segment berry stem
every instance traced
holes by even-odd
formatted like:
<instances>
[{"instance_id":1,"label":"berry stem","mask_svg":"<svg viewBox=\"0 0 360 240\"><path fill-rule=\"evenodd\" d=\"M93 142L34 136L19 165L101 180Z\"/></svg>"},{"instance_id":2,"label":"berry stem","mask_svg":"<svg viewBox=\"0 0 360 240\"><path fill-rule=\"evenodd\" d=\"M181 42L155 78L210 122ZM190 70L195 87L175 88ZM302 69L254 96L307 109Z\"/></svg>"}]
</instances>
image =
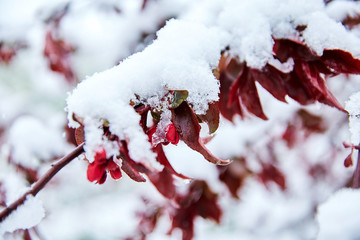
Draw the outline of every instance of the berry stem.
<instances>
[{"instance_id":1,"label":"berry stem","mask_svg":"<svg viewBox=\"0 0 360 240\"><path fill-rule=\"evenodd\" d=\"M0 212L0 222L2 222L7 217L15 210L17 209L17 207L23 204L27 198L28 195L36 196L37 193L42 190L49 181L64 167L74 159L84 152L84 143L83 143L78 146L71 152L60 159L59 161L52 165L52 167L33 185L30 190L25 193L19 198Z\"/></svg>"}]
</instances>

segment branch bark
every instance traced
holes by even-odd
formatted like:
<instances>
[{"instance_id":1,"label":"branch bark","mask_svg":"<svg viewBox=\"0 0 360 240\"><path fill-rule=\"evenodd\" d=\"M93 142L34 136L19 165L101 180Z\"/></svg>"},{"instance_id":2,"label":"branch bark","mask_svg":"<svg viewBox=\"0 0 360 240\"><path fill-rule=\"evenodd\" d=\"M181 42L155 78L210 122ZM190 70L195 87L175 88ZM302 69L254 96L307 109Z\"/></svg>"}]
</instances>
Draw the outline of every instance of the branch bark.
<instances>
[{"instance_id":1,"label":"branch bark","mask_svg":"<svg viewBox=\"0 0 360 240\"><path fill-rule=\"evenodd\" d=\"M28 195L31 195L36 196L37 193L42 190L49 181L64 167L74 159L84 152L84 143L82 143L73 150L73 151L66 155L53 165L52 166L31 188L30 190L25 193L19 198L0 212L0 222L1 222L7 217L15 210L21 205L24 203Z\"/></svg>"}]
</instances>

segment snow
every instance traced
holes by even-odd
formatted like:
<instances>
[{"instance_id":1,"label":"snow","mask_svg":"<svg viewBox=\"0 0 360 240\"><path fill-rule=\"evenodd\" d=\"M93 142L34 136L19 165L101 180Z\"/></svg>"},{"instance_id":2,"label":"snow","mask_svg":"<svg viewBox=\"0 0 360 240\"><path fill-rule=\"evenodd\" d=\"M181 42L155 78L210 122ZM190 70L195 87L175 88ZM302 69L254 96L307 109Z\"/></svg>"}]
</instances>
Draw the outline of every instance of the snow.
<instances>
[{"instance_id":1,"label":"snow","mask_svg":"<svg viewBox=\"0 0 360 240\"><path fill-rule=\"evenodd\" d=\"M315 12L308 17L307 27L302 34L306 44L308 44L320 57L324 49L343 49L352 53L356 55L360 55L359 39L353 35L349 33L341 23L335 22L331 19L323 12Z\"/></svg>"},{"instance_id":2,"label":"snow","mask_svg":"<svg viewBox=\"0 0 360 240\"><path fill-rule=\"evenodd\" d=\"M109 145L100 135L101 131L96 131L92 134L89 129L100 128L104 120L109 121L111 132L123 139L129 139L130 155L137 161L149 161L154 162L149 143L138 124L139 117L129 105L130 101L147 104L162 111L167 108L166 102L162 99L166 96L167 90L187 90L189 94L187 100L197 114L203 114L207 109L208 104L218 100L219 84L211 72L217 65L222 50L228 45L232 54L237 56L249 66L260 69L268 63L273 64L287 72L291 67L291 61L282 65L276 62L272 56L273 36L277 37L296 38L303 39L307 45L320 56L325 48L329 49L340 48L355 53L360 53L359 40L345 29L341 24L334 21L326 15L323 1L309 2L294 5L295 1L280 2L276 0L272 1L256 0L255 2L241 1L230 1L223 5L221 10L214 11L215 2L211 1L209 15L195 15L193 19L190 13L196 14L198 10L188 12L183 19L168 21L165 26L157 32L157 39L141 52L134 54L115 67L94 75L81 82L67 99L68 118L72 127L76 127L77 123L72 120L73 113L92 125L85 128L86 138L86 152L91 161L94 152L88 151L100 145ZM294 34L297 25L308 25L301 36ZM214 26L208 26L212 15ZM144 152L136 151L144 145ZM112 152L111 146L106 150Z\"/></svg>"},{"instance_id":3,"label":"snow","mask_svg":"<svg viewBox=\"0 0 360 240\"><path fill-rule=\"evenodd\" d=\"M99 128L103 119L110 123L110 131L123 139L128 138L130 156L137 161L154 158L154 154L150 150L151 146L138 123L140 118L129 104L130 101L139 102L134 96L139 96L140 102L149 103L147 99L155 103L152 107L159 108L167 107L161 105L161 99L167 94L167 89L174 90L186 90L190 93L187 99L196 113L201 114L205 113L209 103L218 100L219 83L212 73L212 69L216 66L223 45L223 35L219 35L216 29L209 29L200 24L194 24L186 21L172 20L167 22L165 27L157 33L158 37L153 44L141 52L133 55L116 66L101 73L95 74L79 84L67 100L69 121L72 127L76 127L77 123L72 120L73 114L83 119L86 124L85 131L87 150L94 146L104 144L99 131L97 136L87 137L90 133L89 129Z\"/></svg>"},{"instance_id":4,"label":"snow","mask_svg":"<svg viewBox=\"0 0 360 240\"><path fill-rule=\"evenodd\" d=\"M360 209L359 205L360 197L360 190L350 189L343 189L338 191L326 201L318 207L317 219L319 223L319 231L317 239L320 240L326 239L330 240L341 239L347 240L348 239L360 239L360 233L358 227L360 223Z\"/></svg>"},{"instance_id":5,"label":"snow","mask_svg":"<svg viewBox=\"0 0 360 240\"><path fill-rule=\"evenodd\" d=\"M255 3L247 1L236 2L231 0L230 4L225 5L224 9L220 14L218 18L218 24L220 28L229 32L231 37L229 44L231 50L235 55L239 56L241 61L245 61L249 67L259 68L263 67L272 56L272 48L273 42L271 34L271 27L266 16L264 16L262 7L258 8L267 1L258 1Z\"/></svg>"},{"instance_id":6,"label":"snow","mask_svg":"<svg viewBox=\"0 0 360 240\"><path fill-rule=\"evenodd\" d=\"M345 109L348 111L349 115L349 128L351 135L351 140L352 144L357 145L360 143L360 92L357 92L350 96L349 100L346 102Z\"/></svg>"},{"instance_id":7,"label":"snow","mask_svg":"<svg viewBox=\"0 0 360 240\"><path fill-rule=\"evenodd\" d=\"M0 224L0 236L7 232L12 232L18 229L28 229L39 224L42 219L43 219L45 215L45 211L42 204L42 201L35 197L29 195L26 199L23 205L21 205L13 212L2 222Z\"/></svg>"},{"instance_id":8,"label":"snow","mask_svg":"<svg viewBox=\"0 0 360 240\"><path fill-rule=\"evenodd\" d=\"M329 3L326 9L326 14L335 20L340 22L348 17L356 17L360 12L360 7L359 3L351 1L347 1L341 0L343 1L333 1Z\"/></svg>"},{"instance_id":9,"label":"snow","mask_svg":"<svg viewBox=\"0 0 360 240\"><path fill-rule=\"evenodd\" d=\"M10 146L10 150L12 153L12 161L26 167L33 168L37 168L41 162L64 154L66 149L61 132L55 128L44 123L40 120L32 116L23 116L16 119L9 130L9 138L8 142Z\"/></svg>"}]
</instances>

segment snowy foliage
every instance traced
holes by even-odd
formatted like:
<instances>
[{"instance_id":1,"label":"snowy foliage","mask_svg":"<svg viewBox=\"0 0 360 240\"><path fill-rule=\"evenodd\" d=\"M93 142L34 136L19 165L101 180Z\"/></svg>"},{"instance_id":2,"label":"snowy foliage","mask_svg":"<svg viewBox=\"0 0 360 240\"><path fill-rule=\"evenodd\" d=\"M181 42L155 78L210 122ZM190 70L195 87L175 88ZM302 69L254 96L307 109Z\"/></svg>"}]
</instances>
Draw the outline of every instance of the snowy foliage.
<instances>
[{"instance_id":1,"label":"snowy foliage","mask_svg":"<svg viewBox=\"0 0 360 240\"><path fill-rule=\"evenodd\" d=\"M24 203L14 212L0 224L0 234L2 235L7 232L11 233L12 232L19 229L28 229L33 227L40 223L40 221L45 217L45 212L41 201L36 198L32 197L28 197Z\"/></svg>"},{"instance_id":2,"label":"snowy foliage","mask_svg":"<svg viewBox=\"0 0 360 240\"><path fill-rule=\"evenodd\" d=\"M28 196L26 202L0 223L0 233L6 239L96 239L184 239L355 239L359 237L358 223L357 190L338 190L348 186L355 168L352 157L357 151L360 140L360 87L360 78L352 74L360 74L360 4L354 1L290 0L177 0L73 1L18 0L0 2L0 212L40 178L56 159L84 141L85 154L69 164L36 196ZM343 224L336 224L340 216Z\"/></svg>"}]
</instances>

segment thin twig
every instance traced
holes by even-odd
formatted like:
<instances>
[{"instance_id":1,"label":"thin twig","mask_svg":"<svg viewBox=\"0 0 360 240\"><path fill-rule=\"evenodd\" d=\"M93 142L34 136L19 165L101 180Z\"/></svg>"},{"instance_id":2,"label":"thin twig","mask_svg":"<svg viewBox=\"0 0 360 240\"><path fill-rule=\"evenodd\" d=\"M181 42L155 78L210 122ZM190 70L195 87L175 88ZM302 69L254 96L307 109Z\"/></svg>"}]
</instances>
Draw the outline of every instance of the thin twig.
<instances>
[{"instance_id":1,"label":"thin twig","mask_svg":"<svg viewBox=\"0 0 360 240\"><path fill-rule=\"evenodd\" d=\"M1 222L7 217L15 210L17 209L17 207L24 203L28 195L36 196L36 195L60 170L74 159L84 152L84 151L83 147L84 143L82 143L71 152L63 157L48 170L31 188L30 190L25 193L19 198L0 212L0 222Z\"/></svg>"},{"instance_id":2,"label":"thin twig","mask_svg":"<svg viewBox=\"0 0 360 240\"><path fill-rule=\"evenodd\" d=\"M353 184L353 188L360 188L360 150L358 150L358 156L357 163L354 175Z\"/></svg>"}]
</instances>

